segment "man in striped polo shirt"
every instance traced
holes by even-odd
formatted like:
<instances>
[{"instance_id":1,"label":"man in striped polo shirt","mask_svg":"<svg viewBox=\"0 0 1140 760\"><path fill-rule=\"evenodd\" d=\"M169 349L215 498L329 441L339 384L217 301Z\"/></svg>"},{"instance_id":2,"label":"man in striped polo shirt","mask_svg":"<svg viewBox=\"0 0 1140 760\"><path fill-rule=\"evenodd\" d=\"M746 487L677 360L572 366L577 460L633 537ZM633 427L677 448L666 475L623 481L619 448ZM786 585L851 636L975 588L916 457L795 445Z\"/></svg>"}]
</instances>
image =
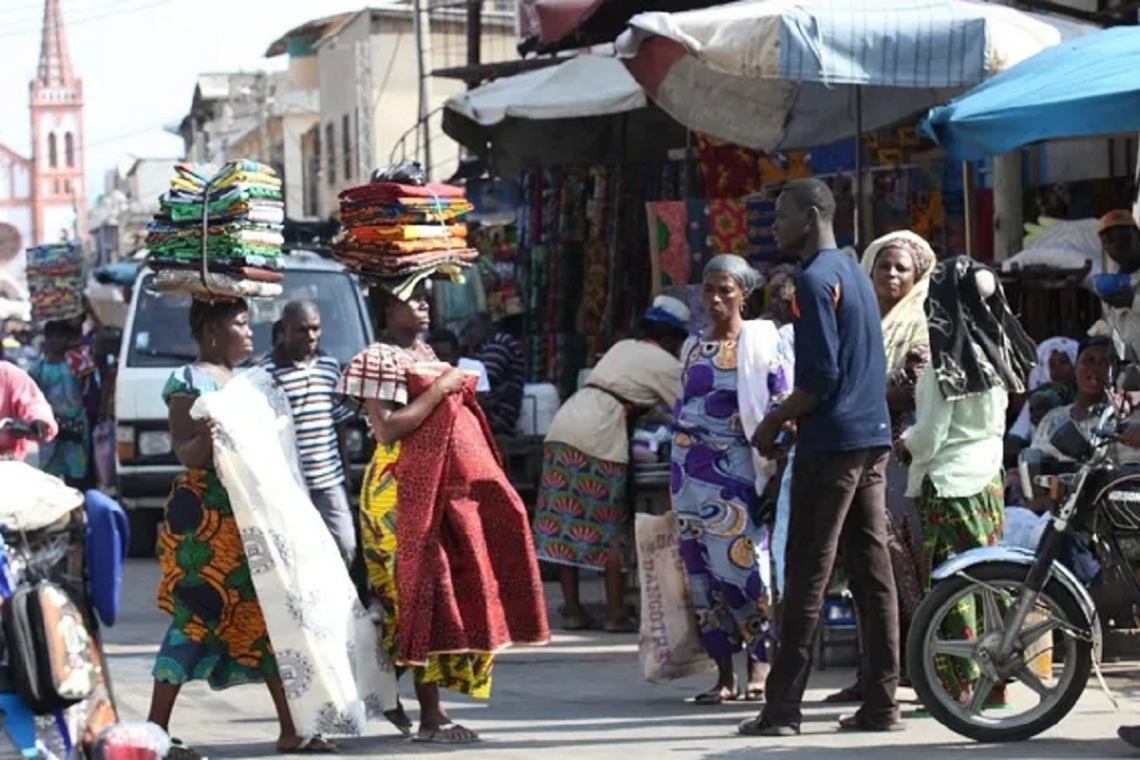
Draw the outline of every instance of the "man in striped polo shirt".
<instances>
[{"instance_id":1,"label":"man in striped polo shirt","mask_svg":"<svg viewBox=\"0 0 1140 760\"><path fill-rule=\"evenodd\" d=\"M333 537L346 564L350 566L356 552L356 536L346 490L346 476L343 455L342 423L352 415L338 400L336 389L341 373L341 367L336 359L320 351L321 319L317 305L308 301L291 301L283 310L280 339L262 365L275 379L288 398L292 409L301 468L313 502Z\"/></svg>"}]
</instances>

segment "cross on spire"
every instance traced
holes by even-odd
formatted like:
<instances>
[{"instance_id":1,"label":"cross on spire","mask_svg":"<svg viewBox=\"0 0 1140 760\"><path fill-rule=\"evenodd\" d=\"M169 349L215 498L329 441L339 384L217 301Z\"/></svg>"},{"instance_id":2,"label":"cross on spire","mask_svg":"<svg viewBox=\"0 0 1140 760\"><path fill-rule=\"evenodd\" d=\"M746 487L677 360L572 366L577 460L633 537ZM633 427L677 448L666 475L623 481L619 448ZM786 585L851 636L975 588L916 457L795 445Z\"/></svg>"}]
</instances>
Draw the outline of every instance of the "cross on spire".
<instances>
[{"instance_id":1,"label":"cross on spire","mask_svg":"<svg viewBox=\"0 0 1140 760\"><path fill-rule=\"evenodd\" d=\"M73 73L65 34L60 0L45 0L40 55L36 77L32 84L33 96L37 99L53 100L74 98L78 96L78 82Z\"/></svg>"}]
</instances>

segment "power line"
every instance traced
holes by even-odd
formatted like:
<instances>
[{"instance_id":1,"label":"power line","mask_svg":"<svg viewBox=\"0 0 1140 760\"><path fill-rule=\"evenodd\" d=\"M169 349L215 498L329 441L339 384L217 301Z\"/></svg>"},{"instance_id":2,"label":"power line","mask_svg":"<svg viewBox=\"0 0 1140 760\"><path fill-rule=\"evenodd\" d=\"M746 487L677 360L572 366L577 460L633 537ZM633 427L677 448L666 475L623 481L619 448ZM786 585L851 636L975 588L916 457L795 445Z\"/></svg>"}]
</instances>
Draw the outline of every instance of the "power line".
<instances>
[{"instance_id":1,"label":"power line","mask_svg":"<svg viewBox=\"0 0 1140 760\"><path fill-rule=\"evenodd\" d=\"M65 22L65 28L70 29L120 16L169 4L175 0L151 0L151 2L145 3L127 8L123 8L98 14L82 17L75 21ZM42 34L42 25L37 25L36 27L14 31L6 31L0 34L0 39L38 35Z\"/></svg>"}]
</instances>

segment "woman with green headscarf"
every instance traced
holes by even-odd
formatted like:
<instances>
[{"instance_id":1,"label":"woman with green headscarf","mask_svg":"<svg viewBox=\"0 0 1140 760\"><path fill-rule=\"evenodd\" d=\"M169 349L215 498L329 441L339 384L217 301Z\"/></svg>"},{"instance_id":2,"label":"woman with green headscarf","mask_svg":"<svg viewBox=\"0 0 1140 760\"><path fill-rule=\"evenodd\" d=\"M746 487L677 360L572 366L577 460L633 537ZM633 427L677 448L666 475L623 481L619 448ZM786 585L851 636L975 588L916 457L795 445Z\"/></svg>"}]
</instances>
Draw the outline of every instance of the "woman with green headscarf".
<instances>
[{"instance_id":1,"label":"woman with green headscarf","mask_svg":"<svg viewBox=\"0 0 1140 760\"><path fill-rule=\"evenodd\" d=\"M887 397L891 416L893 440L897 442L901 434L913 420L915 405L915 382L929 361L929 335L924 307L936 256L929 244L917 234L903 230L889 233L872 242L863 254L862 266L872 280L882 316L882 329L888 374ZM900 640L905 642L910 622L922 596L921 573L923 566L920 522L913 502L906 497L907 467L893 460L887 468L889 543L899 603ZM856 684L828 697L826 701L834 703L861 702L862 698L861 684ZM905 662L900 672L906 673Z\"/></svg>"}]
</instances>

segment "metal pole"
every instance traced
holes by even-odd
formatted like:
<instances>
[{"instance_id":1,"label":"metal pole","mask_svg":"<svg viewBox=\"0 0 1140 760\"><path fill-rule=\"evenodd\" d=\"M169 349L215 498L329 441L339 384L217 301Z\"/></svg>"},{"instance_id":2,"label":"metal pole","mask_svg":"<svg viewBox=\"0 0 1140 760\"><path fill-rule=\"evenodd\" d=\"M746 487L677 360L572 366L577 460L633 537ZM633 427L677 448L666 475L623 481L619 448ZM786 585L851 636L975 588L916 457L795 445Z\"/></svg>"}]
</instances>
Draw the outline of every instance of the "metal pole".
<instances>
[{"instance_id":1,"label":"metal pole","mask_svg":"<svg viewBox=\"0 0 1140 760\"><path fill-rule=\"evenodd\" d=\"M972 199L972 192L973 178L972 165L966 161L962 161L962 175L964 211L965 252L967 256L973 256L973 232L974 224L973 215L974 211Z\"/></svg>"},{"instance_id":2,"label":"metal pole","mask_svg":"<svg viewBox=\"0 0 1140 760\"><path fill-rule=\"evenodd\" d=\"M861 86L855 86L855 110L856 132L855 155L855 195L853 209L853 233L854 245L857 251L861 242L862 206L864 202L864 184L863 145L862 141L863 133L862 90Z\"/></svg>"},{"instance_id":3,"label":"metal pole","mask_svg":"<svg viewBox=\"0 0 1140 760\"><path fill-rule=\"evenodd\" d=\"M467 0L467 66L472 69L481 65L481 45L483 0ZM480 84L479 78L472 73L467 82L468 89L473 89Z\"/></svg>"},{"instance_id":4,"label":"metal pole","mask_svg":"<svg viewBox=\"0 0 1140 760\"><path fill-rule=\"evenodd\" d=\"M423 166L426 176L431 180L432 166L432 158L429 116L431 112L431 84L430 80L432 65L430 14L429 0L413 0L414 14L414 27L416 44L419 82L419 123L422 130Z\"/></svg>"}]
</instances>

